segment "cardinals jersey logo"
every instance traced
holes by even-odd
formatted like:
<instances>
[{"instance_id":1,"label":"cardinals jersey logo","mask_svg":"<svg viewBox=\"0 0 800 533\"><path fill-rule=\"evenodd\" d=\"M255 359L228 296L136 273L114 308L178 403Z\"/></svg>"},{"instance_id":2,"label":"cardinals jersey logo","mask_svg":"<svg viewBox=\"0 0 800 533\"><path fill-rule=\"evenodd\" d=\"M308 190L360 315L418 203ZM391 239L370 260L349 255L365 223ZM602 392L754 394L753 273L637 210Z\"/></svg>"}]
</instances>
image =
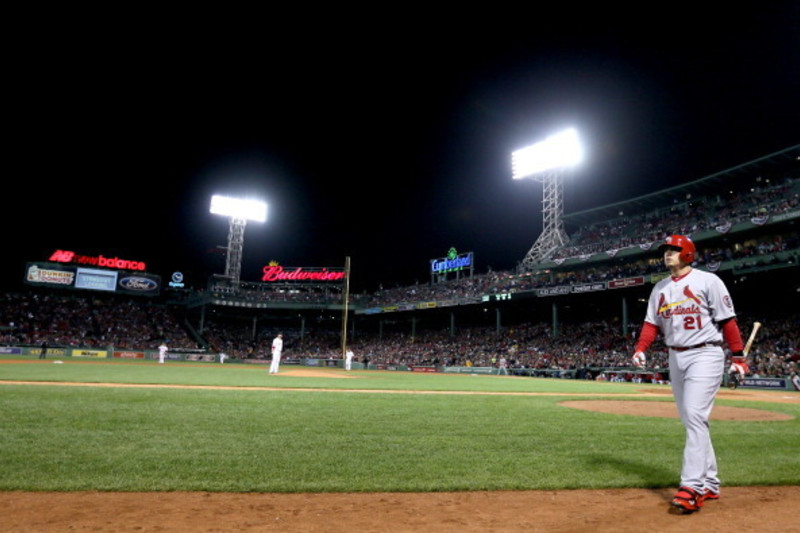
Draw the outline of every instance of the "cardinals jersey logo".
<instances>
[{"instance_id":1,"label":"cardinals jersey logo","mask_svg":"<svg viewBox=\"0 0 800 533\"><path fill-rule=\"evenodd\" d=\"M688 298L692 300L699 305L702 305L702 301L698 297L694 295L689 286L687 285L684 289L683 294Z\"/></svg>"},{"instance_id":2,"label":"cardinals jersey logo","mask_svg":"<svg viewBox=\"0 0 800 533\"><path fill-rule=\"evenodd\" d=\"M702 306L702 300L694 294L688 286L683 289L683 294L686 298L676 302L668 303L664 294L660 295L657 311L658 315L664 318L669 318L673 315L700 314L700 306ZM685 307L684 304L690 304Z\"/></svg>"}]
</instances>

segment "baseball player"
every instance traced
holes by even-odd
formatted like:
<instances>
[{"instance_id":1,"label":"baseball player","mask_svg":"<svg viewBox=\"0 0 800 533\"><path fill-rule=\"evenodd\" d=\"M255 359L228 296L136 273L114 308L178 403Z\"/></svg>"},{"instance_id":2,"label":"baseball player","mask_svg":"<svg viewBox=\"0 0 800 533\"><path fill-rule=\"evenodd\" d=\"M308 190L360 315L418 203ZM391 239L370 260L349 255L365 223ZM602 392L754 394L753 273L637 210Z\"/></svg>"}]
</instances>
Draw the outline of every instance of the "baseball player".
<instances>
[{"instance_id":1,"label":"baseball player","mask_svg":"<svg viewBox=\"0 0 800 533\"><path fill-rule=\"evenodd\" d=\"M733 353L735 364L746 365L742 352L743 344L730 295L722 280L714 274L692 268L696 250L694 243L685 235L672 235L659 247L670 276L656 283L650 295L646 317L636 345L633 361L637 367L646 367L646 351L661 332L669 351L669 369L674 399L686 432L680 487L671 503L679 512L690 513L699 510L705 500L719 499L720 489L716 459L709 432L709 418L723 374L725 357L722 347L723 339Z\"/></svg>"},{"instance_id":2,"label":"baseball player","mask_svg":"<svg viewBox=\"0 0 800 533\"><path fill-rule=\"evenodd\" d=\"M273 340L271 350L271 354L272 358L269 373L272 374L277 374L279 370L281 356L283 345L283 337L282 333L278 333L278 334Z\"/></svg>"},{"instance_id":3,"label":"baseball player","mask_svg":"<svg viewBox=\"0 0 800 533\"><path fill-rule=\"evenodd\" d=\"M499 367L498 373L498 377L501 373L507 375L508 375L507 365L507 361L505 357L501 355L499 362L498 369Z\"/></svg>"},{"instance_id":4,"label":"baseball player","mask_svg":"<svg viewBox=\"0 0 800 533\"><path fill-rule=\"evenodd\" d=\"M352 362L354 355L353 350L349 348L346 350L345 359L345 369L346 371L350 371L352 366Z\"/></svg>"},{"instance_id":5,"label":"baseball player","mask_svg":"<svg viewBox=\"0 0 800 533\"><path fill-rule=\"evenodd\" d=\"M163 364L165 359L166 354L168 350L168 348L164 342L163 341L159 347L158 346L159 354L159 364Z\"/></svg>"}]
</instances>

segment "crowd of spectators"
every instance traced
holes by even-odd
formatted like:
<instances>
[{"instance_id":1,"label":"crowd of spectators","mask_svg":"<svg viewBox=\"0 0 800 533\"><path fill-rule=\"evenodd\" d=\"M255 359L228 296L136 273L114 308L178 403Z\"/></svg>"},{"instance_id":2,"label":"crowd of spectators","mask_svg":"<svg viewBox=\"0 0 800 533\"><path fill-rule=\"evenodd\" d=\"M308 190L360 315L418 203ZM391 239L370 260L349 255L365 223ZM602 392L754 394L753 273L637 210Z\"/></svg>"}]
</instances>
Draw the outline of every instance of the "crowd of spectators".
<instances>
[{"instance_id":1,"label":"crowd of spectators","mask_svg":"<svg viewBox=\"0 0 800 533\"><path fill-rule=\"evenodd\" d=\"M203 292L215 298L224 300L228 299L255 304L263 302L273 303L278 302L298 304L340 304L343 300L343 293L341 285L321 284L300 284L284 283L274 284L241 282L233 284L228 280L214 280Z\"/></svg>"},{"instance_id":2,"label":"crowd of spectators","mask_svg":"<svg viewBox=\"0 0 800 533\"><path fill-rule=\"evenodd\" d=\"M273 324L254 327L252 323L234 318L212 318L207 320L201 335L208 343L209 349L215 352L222 352L234 359L255 359L266 360L270 359L272 342L277 333L283 333L285 338L291 338L291 348L287 345L283 351L284 359L315 358L329 358L336 350L332 348L328 351L327 346L335 346L335 341L331 340L332 334L326 331L302 331L298 328L277 326ZM336 337L341 338L339 333Z\"/></svg>"},{"instance_id":3,"label":"crowd of spectators","mask_svg":"<svg viewBox=\"0 0 800 533\"><path fill-rule=\"evenodd\" d=\"M379 290L362 303L368 307L376 307L428 301L463 303L478 302L484 295L528 291L555 286L608 281L665 272L660 256L651 254L646 258L639 257L626 260L618 259L590 265L580 265L534 273L518 273L510 271L493 271L434 284L416 285ZM717 246L707 248L699 247L696 265L703 268L712 269L724 261L742 260L742 266L766 266L778 261L792 261L796 264L800 263L800 233L795 231L781 234L768 234L731 243L725 247ZM779 259L776 254L783 252L793 257Z\"/></svg>"},{"instance_id":4,"label":"crowd of spectators","mask_svg":"<svg viewBox=\"0 0 800 533\"><path fill-rule=\"evenodd\" d=\"M414 338L407 334L393 333L379 338L371 337L358 339L351 344L356 352L373 363L386 365L496 366L501 358L506 358L509 368L522 370L531 375L559 375L559 371L572 371L587 378L594 378L610 369L631 367L630 361L634 340L630 335L623 335L620 324L603 321L561 324L558 336L552 336L551 325L546 323L524 323L498 331L493 328L467 328L452 336L448 330L424 332ZM789 317L772 320L761 330L759 343L751 353L751 375L757 377L787 376L800 371L800 342L796 335L800 322L800 314ZM656 342L648 355L650 368L659 369L663 375L668 367L668 352L662 342ZM630 331L638 332L639 325L631 324ZM631 380L636 373L628 372L627 380ZM746 319L742 319L742 324L751 323Z\"/></svg>"},{"instance_id":5,"label":"crowd of spectators","mask_svg":"<svg viewBox=\"0 0 800 533\"><path fill-rule=\"evenodd\" d=\"M168 342L171 346L189 349L198 349L198 343L192 339L186 329L167 306L136 298L122 298L118 296L74 294L52 292L0 293L0 344L39 345L45 342L51 346L95 348L112 346L117 349L154 349L162 342Z\"/></svg>"},{"instance_id":6,"label":"crowd of spectators","mask_svg":"<svg viewBox=\"0 0 800 533\"><path fill-rule=\"evenodd\" d=\"M152 350L166 339L173 350L192 350L204 345L238 359L270 359L270 341L279 330L284 334L286 359L341 359L341 331L324 327L276 329L274 324L255 325L247 322L210 317L203 331L203 345L194 340L174 309L142 299L104 298L66 294L25 293L0 295L0 344L38 345L44 342L51 346ZM464 327L457 329L428 329L416 333L392 331L379 333L358 332L349 343L359 360L381 366L429 366L496 367L503 358L513 373L532 375L567 375L590 379L637 379L641 375L632 371L630 360L634 340L617 322L601 321L559 324L559 335L553 335L552 324L526 322L502 328ZM800 328L800 313L786 317L772 317L764 323L757 345L751 353L751 375L762 377L788 376L799 372L800 348L797 332ZM668 355L663 343L656 342L648 355L650 367L663 374L668 366ZM642 324L629 324L627 331L637 333ZM753 323L749 317L743 317L742 324Z\"/></svg>"},{"instance_id":7,"label":"crowd of spectators","mask_svg":"<svg viewBox=\"0 0 800 533\"><path fill-rule=\"evenodd\" d=\"M743 221L760 220L767 216L776 215L800 208L800 178L788 177L775 184L758 182L753 186L737 193L696 198L688 196L685 201L662 209L636 214L632 213L615 219L582 227L570 237L570 243L556 252L555 259L578 257L655 242L661 242L671 233L690 235L709 230L723 230Z\"/></svg>"}]
</instances>

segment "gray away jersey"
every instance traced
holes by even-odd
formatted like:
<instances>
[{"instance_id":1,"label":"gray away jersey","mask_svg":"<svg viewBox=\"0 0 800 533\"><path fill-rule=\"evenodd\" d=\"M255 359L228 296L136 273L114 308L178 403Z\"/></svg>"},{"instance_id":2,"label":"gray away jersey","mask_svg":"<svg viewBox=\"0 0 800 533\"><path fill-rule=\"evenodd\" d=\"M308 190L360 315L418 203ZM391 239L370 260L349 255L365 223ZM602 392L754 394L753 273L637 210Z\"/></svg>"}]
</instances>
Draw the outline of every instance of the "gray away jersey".
<instances>
[{"instance_id":1,"label":"gray away jersey","mask_svg":"<svg viewBox=\"0 0 800 533\"><path fill-rule=\"evenodd\" d=\"M669 277L658 282L654 287L649 300L646 321L656 325L663 335L665 344L671 347L688 347L710 342L721 342L723 337L719 323L736 315L729 292L720 278L713 273L692 269L688 274L676 279Z\"/></svg>"}]
</instances>

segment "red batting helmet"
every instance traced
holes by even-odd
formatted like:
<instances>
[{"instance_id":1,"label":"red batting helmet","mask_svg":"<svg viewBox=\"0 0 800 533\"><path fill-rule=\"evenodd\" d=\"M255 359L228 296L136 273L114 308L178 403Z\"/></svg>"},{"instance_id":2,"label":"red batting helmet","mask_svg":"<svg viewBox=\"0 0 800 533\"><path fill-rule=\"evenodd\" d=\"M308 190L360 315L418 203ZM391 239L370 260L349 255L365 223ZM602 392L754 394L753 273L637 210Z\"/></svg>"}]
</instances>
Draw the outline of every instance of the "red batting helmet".
<instances>
[{"instance_id":1,"label":"red batting helmet","mask_svg":"<svg viewBox=\"0 0 800 533\"><path fill-rule=\"evenodd\" d=\"M685 263L690 264L695 260L696 247L689 237L681 235L672 235L666 238L664 243L659 246L659 251L663 251L663 248L668 247L678 248L680 252L679 258Z\"/></svg>"}]
</instances>

